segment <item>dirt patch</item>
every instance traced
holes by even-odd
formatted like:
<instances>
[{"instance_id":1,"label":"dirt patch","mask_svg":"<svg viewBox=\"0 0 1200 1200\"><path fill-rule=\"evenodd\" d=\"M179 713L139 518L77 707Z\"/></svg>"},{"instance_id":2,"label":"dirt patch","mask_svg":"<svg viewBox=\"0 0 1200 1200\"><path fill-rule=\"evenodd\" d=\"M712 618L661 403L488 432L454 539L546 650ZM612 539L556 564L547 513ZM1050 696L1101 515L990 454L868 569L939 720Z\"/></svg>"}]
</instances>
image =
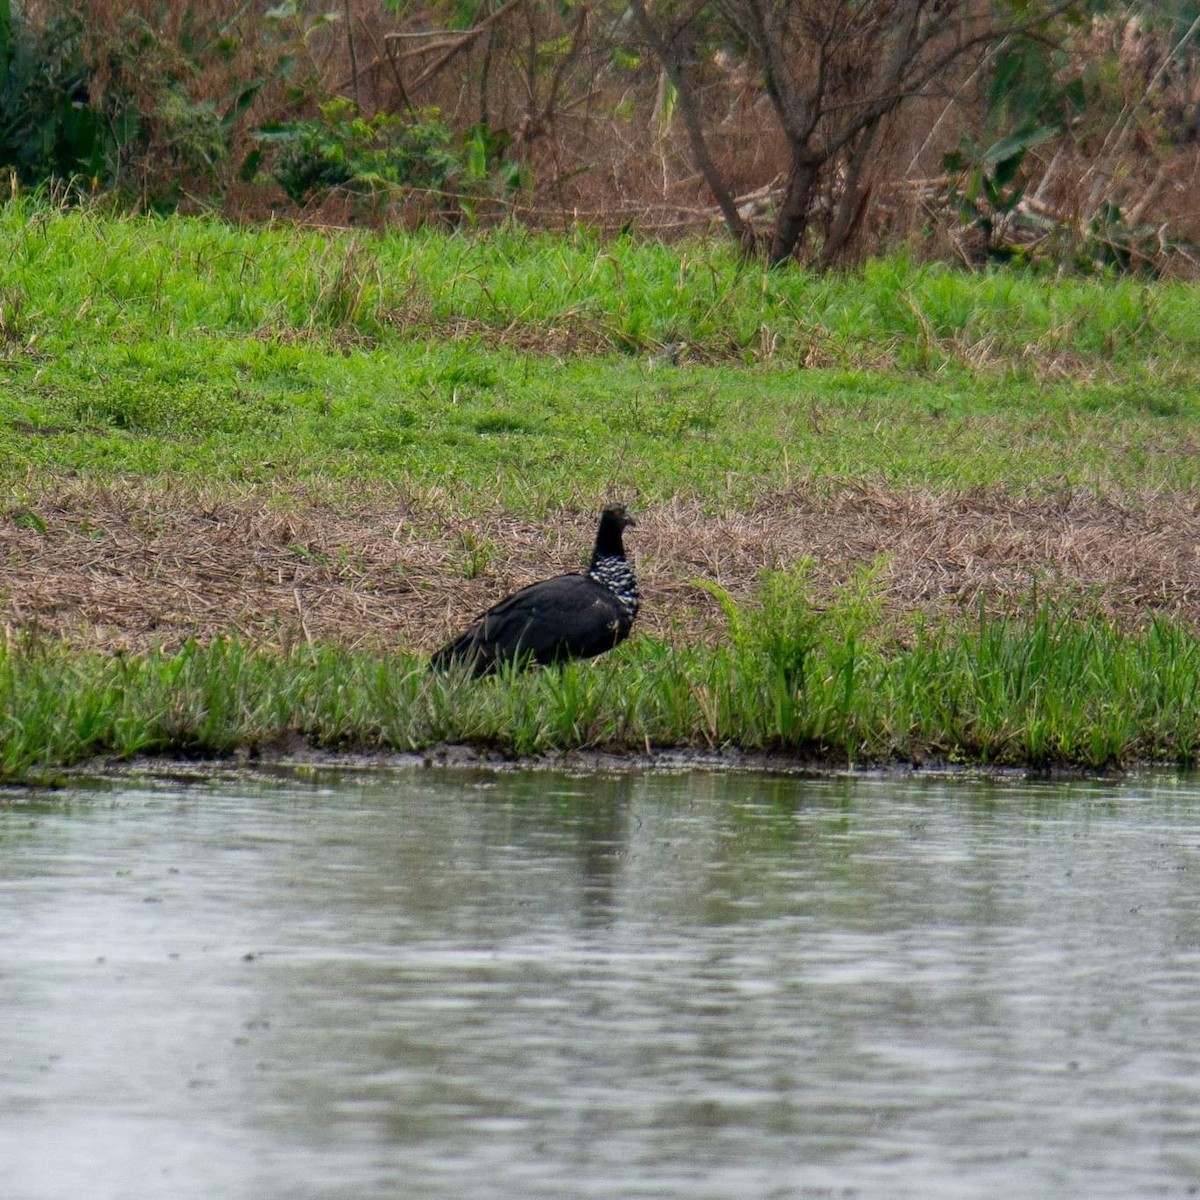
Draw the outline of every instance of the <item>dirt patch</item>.
<instances>
[{"instance_id":1,"label":"dirt patch","mask_svg":"<svg viewBox=\"0 0 1200 1200\"><path fill-rule=\"evenodd\" d=\"M33 628L83 644L133 650L232 633L278 647L311 640L379 650L427 650L506 592L549 574L578 568L589 552L596 514L575 511L534 523L498 511L468 520L402 499L347 508L316 501L252 497L215 503L133 487L125 490L62 491L0 515L0 618L11 632ZM983 596L992 609L1017 605L1037 586L1042 593L1072 594L1125 622L1163 612L1200 625L1200 509L1187 498L1156 498L1128 506L1077 495L1021 501L990 493L947 496L852 489L830 498L802 491L768 497L753 511L713 517L694 504L676 503L637 510L638 524L627 536L646 598L639 629L659 636L715 638L724 627L719 607L695 582L712 579L738 598L750 595L761 572L808 558L813 592L820 601L874 563L878 589L889 612L971 610Z\"/></svg>"}]
</instances>

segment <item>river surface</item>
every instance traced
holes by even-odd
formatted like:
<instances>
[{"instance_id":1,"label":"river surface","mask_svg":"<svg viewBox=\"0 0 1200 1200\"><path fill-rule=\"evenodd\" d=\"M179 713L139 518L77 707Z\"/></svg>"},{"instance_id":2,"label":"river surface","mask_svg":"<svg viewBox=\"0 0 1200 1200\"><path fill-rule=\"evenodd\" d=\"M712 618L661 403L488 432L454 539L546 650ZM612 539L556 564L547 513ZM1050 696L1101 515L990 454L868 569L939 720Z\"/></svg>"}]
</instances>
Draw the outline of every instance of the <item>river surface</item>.
<instances>
[{"instance_id":1,"label":"river surface","mask_svg":"<svg viewBox=\"0 0 1200 1200\"><path fill-rule=\"evenodd\" d=\"M7 1200L421 1200L869 1198L1133 1198L1200 1195L1200 784L1166 775L1105 786L697 773L605 775L406 770L109 784L0 801L0 1196Z\"/></svg>"}]
</instances>

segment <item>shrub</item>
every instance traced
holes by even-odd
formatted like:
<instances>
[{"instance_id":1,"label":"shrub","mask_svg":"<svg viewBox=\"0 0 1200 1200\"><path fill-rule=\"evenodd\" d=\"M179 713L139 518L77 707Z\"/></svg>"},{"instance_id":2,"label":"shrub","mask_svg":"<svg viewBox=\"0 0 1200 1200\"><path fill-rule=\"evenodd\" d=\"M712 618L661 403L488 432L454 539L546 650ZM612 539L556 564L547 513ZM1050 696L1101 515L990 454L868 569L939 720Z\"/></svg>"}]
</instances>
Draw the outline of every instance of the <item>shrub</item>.
<instances>
[{"instance_id":1,"label":"shrub","mask_svg":"<svg viewBox=\"0 0 1200 1200\"><path fill-rule=\"evenodd\" d=\"M295 203L301 204L334 188L368 195L401 186L452 193L458 180L469 173L465 157L455 149L453 137L436 110L422 110L411 117L383 112L366 119L349 100L337 99L320 106L318 115L312 119L262 128L258 135L276 151L270 157L269 173Z\"/></svg>"},{"instance_id":2,"label":"shrub","mask_svg":"<svg viewBox=\"0 0 1200 1200\"><path fill-rule=\"evenodd\" d=\"M55 10L43 26L35 27L18 12L13 14L7 0L0 0L0 167L13 171L22 183L36 185L52 177L103 177L112 139L107 122L88 104L88 87L91 75L83 49L84 26L75 14Z\"/></svg>"}]
</instances>

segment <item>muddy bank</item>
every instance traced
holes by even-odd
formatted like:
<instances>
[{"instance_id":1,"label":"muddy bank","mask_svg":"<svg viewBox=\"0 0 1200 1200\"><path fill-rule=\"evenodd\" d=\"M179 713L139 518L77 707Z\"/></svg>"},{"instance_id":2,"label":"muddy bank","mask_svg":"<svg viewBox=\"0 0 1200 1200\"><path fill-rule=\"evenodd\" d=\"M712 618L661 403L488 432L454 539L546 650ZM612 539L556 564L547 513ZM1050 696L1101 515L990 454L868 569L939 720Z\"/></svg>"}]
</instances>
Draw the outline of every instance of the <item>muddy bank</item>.
<instances>
[{"instance_id":1,"label":"muddy bank","mask_svg":"<svg viewBox=\"0 0 1200 1200\"><path fill-rule=\"evenodd\" d=\"M1143 761L1105 770L1060 766L1043 768L955 762L943 757L854 763L804 758L782 753L745 752L737 749L655 748L650 752L588 749L515 757L491 749L462 744L439 744L417 753L337 753L314 749L298 737L293 741L217 759L187 759L153 755L126 761L98 760L29 781L36 788L70 786L81 782L140 781L172 787L240 779L339 779L352 775L431 770L487 776L522 771L544 771L579 775L712 772L781 775L800 778L971 779L1018 785L1032 781L1089 781L1114 783L1149 774L1179 776L1179 768ZM26 794L26 786L13 790L16 796Z\"/></svg>"}]
</instances>

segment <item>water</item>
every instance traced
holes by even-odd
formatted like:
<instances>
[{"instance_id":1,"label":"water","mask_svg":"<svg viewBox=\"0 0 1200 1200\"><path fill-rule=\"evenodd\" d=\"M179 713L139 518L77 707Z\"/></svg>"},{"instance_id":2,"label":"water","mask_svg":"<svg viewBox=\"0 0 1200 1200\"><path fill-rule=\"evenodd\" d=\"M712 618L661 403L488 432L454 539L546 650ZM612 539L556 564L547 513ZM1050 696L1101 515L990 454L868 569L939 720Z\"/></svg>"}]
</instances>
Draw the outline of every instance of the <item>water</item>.
<instances>
[{"instance_id":1,"label":"water","mask_svg":"<svg viewBox=\"0 0 1200 1200\"><path fill-rule=\"evenodd\" d=\"M306 1200L312 1198L912 1198L1188 1196L1200 1189L1200 790L1173 778L1104 787L705 775L447 774L427 771L100 788L0 806L0 1195L7 1200Z\"/></svg>"}]
</instances>

